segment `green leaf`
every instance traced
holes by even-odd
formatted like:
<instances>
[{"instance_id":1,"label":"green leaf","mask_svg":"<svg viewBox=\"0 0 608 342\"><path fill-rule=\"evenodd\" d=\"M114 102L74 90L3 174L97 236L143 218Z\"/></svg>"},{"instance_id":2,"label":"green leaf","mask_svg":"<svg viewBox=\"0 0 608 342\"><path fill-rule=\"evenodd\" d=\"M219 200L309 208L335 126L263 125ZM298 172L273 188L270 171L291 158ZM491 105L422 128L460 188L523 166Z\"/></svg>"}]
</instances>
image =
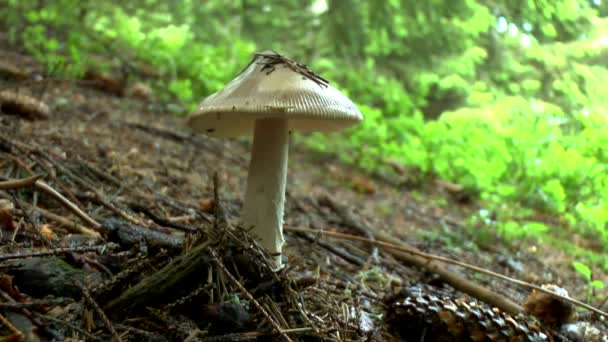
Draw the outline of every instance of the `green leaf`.
<instances>
[{"instance_id":1,"label":"green leaf","mask_svg":"<svg viewBox=\"0 0 608 342\"><path fill-rule=\"evenodd\" d=\"M605 284L601 281L597 280L595 280L591 282L591 286L594 288L599 289L603 289L605 288Z\"/></svg>"},{"instance_id":2,"label":"green leaf","mask_svg":"<svg viewBox=\"0 0 608 342\"><path fill-rule=\"evenodd\" d=\"M587 281L591 281L591 269L585 264L575 261L572 264L572 265L576 271L583 275L583 276Z\"/></svg>"}]
</instances>

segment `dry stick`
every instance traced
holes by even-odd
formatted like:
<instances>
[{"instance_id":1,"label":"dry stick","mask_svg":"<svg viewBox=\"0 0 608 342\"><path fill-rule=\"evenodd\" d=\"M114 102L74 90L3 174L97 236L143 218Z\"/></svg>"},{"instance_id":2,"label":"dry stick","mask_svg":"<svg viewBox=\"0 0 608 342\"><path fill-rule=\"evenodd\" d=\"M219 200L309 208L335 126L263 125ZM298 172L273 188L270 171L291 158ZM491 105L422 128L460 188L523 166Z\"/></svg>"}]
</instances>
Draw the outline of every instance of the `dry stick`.
<instances>
[{"instance_id":1,"label":"dry stick","mask_svg":"<svg viewBox=\"0 0 608 342\"><path fill-rule=\"evenodd\" d=\"M286 330L290 329L289 327L289 323L287 322L282 314L280 309L276 303L272 300L266 300L270 298L265 296L265 308L268 312L272 311L274 314L278 322L281 326L285 326L288 328L286 329L282 329L283 333Z\"/></svg>"},{"instance_id":2,"label":"dry stick","mask_svg":"<svg viewBox=\"0 0 608 342\"><path fill-rule=\"evenodd\" d=\"M248 341L257 340L258 337L263 337L274 336L275 333L270 334L268 333L256 331L252 331L248 332L236 333L231 333L223 335L215 336L209 336L203 337L199 340L206 342L212 342L235 341ZM310 332L315 330L309 327L298 328L284 329L283 331L286 333L297 334Z\"/></svg>"},{"instance_id":3,"label":"dry stick","mask_svg":"<svg viewBox=\"0 0 608 342\"><path fill-rule=\"evenodd\" d=\"M123 342L120 336L115 329L111 322L108 318L104 312L94 299L93 299L88 290L83 284L77 282L76 285L81 289L82 293L86 300L93 308L101 318L113 337L116 342Z\"/></svg>"},{"instance_id":4,"label":"dry stick","mask_svg":"<svg viewBox=\"0 0 608 342\"><path fill-rule=\"evenodd\" d=\"M6 327L12 334L17 336L17 340L20 341L25 341L25 337L23 333L12 324L10 320L9 320L1 314L0 315L0 323Z\"/></svg>"},{"instance_id":5,"label":"dry stick","mask_svg":"<svg viewBox=\"0 0 608 342\"><path fill-rule=\"evenodd\" d=\"M53 213L41 208L25 203L20 203L20 205L24 210L31 211L35 211L39 212L42 216L52 221L54 221L64 226L70 232L82 234L98 238L101 236L98 232L92 229L88 228L73 221L67 218ZM0 198L8 199L11 200L11 197L4 193L0 192Z\"/></svg>"},{"instance_id":6,"label":"dry stick","mask_svg":"<svg viewBox=\"0 0 608 342\"><path fill-rule=\"evenodd\" d=\"M0 137L0 143L4 143L7 147L13 147L29 153L36 151L45 158L50 163L69 177L76 183L90 191L95 199L102 205L133 224L143 225L140 221L130 215L107 201L103 197L95 187L74 174L74 173L64 166L48 156L48 153L44 153L37 148L25 144ZM79 208L62 196L52 188L48 187L53 191L48 193L53 196L58 195L62 198L55 197L70 209ZM80 212L74 212L98 230L101 226L100 224L78 209ZM40 190L44 191L49 189L43 187ZM39 186L39 182L35 182L36 188ZM82 216L83 213L86 217Z\"/></svg>"},{"instance_id":7,"label":"dry stick","mask_svg":"<svg viewBox=\"0 0 608 342\"><path fill-rule=\"evenodd\" d=\"M62 254L68 252L73 252L77 253L95 251L101 251L112 248L112 244L106 244L98 246L83 246L79 247L57 248L46 251L28 252L24 252L12 254L0 254L0 261L10 260L15 259L20 259L33 257L50 256L54 256ZM2 305L0 302L0 308Z\"/></svg>"},{"instance_id":8,"label":"dry stick","mask_svg":"<svg viewBox=\"0 0 608 342\"><path fill-rule=\"evenodd\" d=\"M123 187L123 185L119 179L101 170L96 166L89 162L83 159L79 158L78 157L78 161L84 166L92 173L98 177L111 183L115 186L121 188L119 187Z\"/></svg>"},{"instance_id":9,"label":"dry stick","mask_svg":"<svg viewBox=\"0 0 608 342\"><path fill-rule=\"evenodd\" d=\"M505 312L515 315L523 311L523 307L506 297L463 277L458 274L447 269L443 265L433 261L433 260L417 254L393 250L392 255L404 262L426 269L439 275L445 281L459 290L500 309ZM348 209L338 204L330 196L324 196L321 200L333 210L337 215L341 217L343 224L360 232L373 232L378 240L396 245L402 245L401 241L387 234L359 222ZM408 250L422 253L411 246Z\"/></svg>"},{"instance_id":10,"label":"dry stick","mask_svg":"<svg viewBox=\"0 0 608 342\"><path fill-rule=\"evenodd\" d=\"M362 234L367 236L372 241L376 240L376 236L371 230L358 224L353 224L350 222L346 222L350 227L357 230ZM340 211L340 208L336 205L335 201L328 196L322 196L319 201L321 205L328 205L335 211ZM373 246L371 254L372 259L377 262L379 259L379 254L378 249L375 245L371 245ZM344 221L350 219L345 217L345 215L341 215Z\"/></svg>"},{"instance_id":11,"label":"dry stick","mask_svg":"<svg viewBox=\"0 0 608 342\"><path fill-rule=\"evenodd\" d=\"M67 218L53 213L49 211L42 208L36 207L30 207L39 212L43 216L48 219L56 222L61 224L69 231L86 235L97 238L101 237L100 233L96 231L85 226L79 224Z\"/></svg>"},{"instance_id":12,"label":"dry stick","mask_svg":"<svg viewBox=\"0 0 608 342\"><path fill-rule=\"evenodd\" d=\"M87 198L91 200L96 201L101 205L105 207L109 210L113 212L127 221L133 224L141 226L147 226L140 220L139 220L128 213L106 200L102 194L82 180L75 180L75 181L85 187L90 191L91 195L86 193L84 194Z\"/></svg>"},{"instance_id":13,"label":"dry stick","mask_svg":"<svg viewBox=\"0 0 608 342\"><path fill-rule=\"evenodd\" d=\"M171 221L170 219L162 217L156 214L148 207L137 202L128 202L127 205L133 210L141 212L147 216L155 223L161 226L166 227L172 228L186 232L190 232L190 233L199 231L198 229Z\"/></svg>"},{"instance_id":14,"label":"dry stick","mask_svg":"<svg viewBox=\"0 0 608 342\"><path fill-rule=\"evenodd\" d=\"M316 244L334 254L340 257L346 261L356 266L362 266L365 264L365 260L356 255L350 253L350 252L335 246L331 244L320 241L318 239L314 238L307 234L299 233L298 235L310 242Z\"/></svg>"},{"instance_id":15,"label":"dry stick","mask_svg":"<svg viewBox=\"0 0 608 342\"><path fill-rule=\"evenodd\" d=\"M20 308L19 311L29 319L37 326L42 326L42 322L40 322L40 320L36 318L35 313L34 313L27 308ZM17 303L17 301L7 293L1 290L0 291L0 296L3 300L4 302L13 303Z\"/></svg>"},{"instance_id":16,"label":"dry stick","mask_svg":"<svg viewBox=\"0 0 608 342\"><path fill-rule=\"evenodd\" d=\"M137 225L146 226L142 222L121 209L117 207L113 204L107 201L97 189L94 185L78 176L69 169L55 160L48 157L49 156L44 155L49 163L53 165L77 184L84 188L92 193L92 199L96 200L100 204L121 217L130 222Z\"/></svg>"},{"instance_id":17,"label":"dry stick","mask_svg":"<svg viewBox=\"0 0 608 342\"><path fill-rule=\"evenodd\" d=\"M86 222L97 229L101 227L101 224L94 220L77 206L54 189L40 179L44 175L35 175L30 177L22 179L5 181L6 182L0 182L0 190L4 190L20 188L34 185L33 186L37 189L51 196L56 199L62 204Z\"/></svg>"},{"instance_id":18,"label":"dry stick","mask_svg":"<svg viewBox=\"0 0 608 342\"><path fill-rule=\"evenodd\" d=\"M364 242L370 244L374 244L392 250L399 251L422 257L429 260L434 260L470 269L477 272L486 274L515 284L542 292L553 296L589 310L605 317L608 317L608 314L594 307L579 301L570 297L563 296L557 293L529 283L513 278L476 266L444 257L430 254L419 251L410 247L382 241L375 241L362 237L344 233L329 231L306 228L285 227L285 231L290 231L304 233L315 233L319 235L325 235L331 237ZM517 314L518 312L513 313Z\"/></svg>"},{"instance_id":19,"label":"dry stick","mask_svg":"<svg viewBox=\"0 0 608 342\"><path fill-rule=\"evenodd\" d=\"M45 175L40 174L29 177L20 179L12 179L5 181L0 182L0 190L6 190L15 189L32 186L33 184Z\"/></svg>"},{"instance_id":20,"label":"dry stick","mask_svg":"<svg viewBox=\"0 0 608 342\"><path fill-rule=\"evenodd\" d=\"M97 229L101 228L101 224L92 218L84 212L73 203L43 181L38 180L34 183L36 189L40 190L50 195L56 199L62 204L78 216L84 221L92 226Z\"/></svg>"},{"instance_id":21,"label":"dry stick","mask_svg":"<svg viewBox=\"0 0 608 342\"><path fill-rule=\"evenodd\" d=\"M245 296L250 300L268 321L273 327L281 336L284 340L290 342L294 341L288 336L278 324L269 314L263 307L249 292L226 268L217 256L214 250L210 248L211 253L213 260L216 264L229 279L241 292Z\"/></svg>"},{"instance_id":22,"label":"dry stick","mask_svg":"<svg viewBox=\"0 0 608 342\"><path fill-rule=\"evenodd\" d=\"M12 150L11 146L12 147L19 149L26 154L31 153L34 149L34 148L24 143L17 141L1 136L0 137L0 143L6 147L10 151Z\"/></svg>"},{"instance_id":23,"label":"dry stick","mask_svg":"<svg viewBox=\"0 0 608 342\"><path fill-rule=\"evenodd\" d=\"M67 218L53 213L47 210L24 203L21 204L28 210L34 210L40 213L44 217L52 221L54 221L64 226L70 232L82 234L96 238L101 237L100 233L94 230L79 224Z\"/></svg>"},{"instance_id":24,"label":"dry stick","mask_svg":"<svg viewBox=\"0 0 608 342\"><path fill-rule=\"evenodd\" d=\"M0 309L11 309L16 310L14 309L32 308L37 309L52 306L66 305L74 302L73 298L51 298L49 299L31 299L26 302L20 302L0 303Z\"/></svg>"},{"instance_id":25,"label":"dry stick","mask_svg":"<svg viewBox=\"0 0 608 342\"><path fill-rule=\"evenodd\" d=\"M22 226L26 221L31 224L32 228L37 226L31 212L33 210L28 210L23 202L17 198L17 196L15 193L9 194L0 191L0 198L11 200L20 211L14 211L22 216L19 220L18 228L22 228ZM33 233L35 238L40 242L42 247L46 247L50 246L50 242L42 233L41 229L33 229ZM15 229L14 235L16 238L17 229ZM35 196L33 200L38 200Z\"/></svg>"}]
</instances>

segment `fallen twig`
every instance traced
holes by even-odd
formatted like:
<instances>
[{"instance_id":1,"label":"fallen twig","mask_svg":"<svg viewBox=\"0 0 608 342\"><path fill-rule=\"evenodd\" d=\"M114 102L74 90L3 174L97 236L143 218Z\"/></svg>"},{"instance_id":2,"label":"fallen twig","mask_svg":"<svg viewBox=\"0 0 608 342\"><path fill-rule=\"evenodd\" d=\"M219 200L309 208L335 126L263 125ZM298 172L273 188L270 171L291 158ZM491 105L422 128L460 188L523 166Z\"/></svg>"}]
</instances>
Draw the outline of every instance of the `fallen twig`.
<instances>
[{"instance_id":1,"label":"fallen twig","mask_svg":"<svg viewBox=\"0 0 608 342\"><path fill-rule=\"evenodd\" d=\"M0 190L6 190L22 188L26 187L31 186L37 181L43 177L45 176L41 174L40 174L29 177L20 179L12 179L0 182Z\"/></svg>"},{"instance_id":2,"label":"fallen twig","mask_svg":"<svg viewBox=\"0 0 608 342\"><path fill-rule=\"evenodd\" d=\"M19 312L25 316L29 319L37 326L41 326L43 324L35 317L35 313L34 313L27 308L23 307L19 308ZM10 303L17 303L17 302L12 296L5 292L1 290L0 291L0 297L2 297L3 302ZM50 333L53 335L55 334ZM53 336L56 337L57 339L57 336ZM4 316L3 319L5 319Z\"/></svg>"},{"instance_id":3,"label":"fallen twig","mask_svg":"<svg viewBox=\"0 0 608 342\"><path fill-rule=\"evenodd\" d=\"M26 302L18 302L0 303L0 309L17 309L32 308L37 309L39 308L51 306L66 305L74 302L73 298L52 298L48 299L32 299Z\"/></svg>"},{"instance_id":4,"label":"fallen twig","mask_svg":"<svg viewBox=\"0 0 608 342\"><path fill-rule=\"evenodd\" d=\"M164 227L168 227L172 228L186 232L190 232L190 233L199 231L198 229L185 225L172 221L169 219L160 216L156 214L149 208L141 204L134 202L129 202L128 205L134 210L139 211L143 213L151 219L157 224Z\"/></svg>"},{"instance_id":5,"label":"fallen twig","mask_svg":"<svg viewBox=\"0 0 608 342\"><path fill-rule=\"evenodd\" d=\"M314 244L316 244L334 254L349 262L354 265L359 266L363 266L366 261L358 256L354 255L343 249L333 245L319 240L314 238L307 234L302 233L298 233L301 237Z\"/></svg>"},{"instance_id":6,"label":"fallen twig","mask_svg":"<svg viewBox=\"0 0 608 342\"><path fill-rule=\"evenodd\" d=\"M93 201L101 205L126 220L133 224L141 226L145 226L145 223L143 221L136 218L120 208L106 200L102 194L82 180L78 181L78 183L87 188L88 192L78 194L77 196Z\"/></svg>"},{"instance_id":7,"label":"fallen twig","mask_svg":"<svg viewBox=\"0 0 608 342\"><path fill-rule=\"evenodd\" d=\"M34 210L40 213L44 217L52 221L54 221L62 225L69 231L73 233L77 233L86 235L97 238L101 237L100 233L92 229L88 228L73 221L67 218L53 213L47 210L24 203L20 204L27 210Z\"/></svg>"},{"instance_id":8,"label":"fallen twig","mask_svg":"<svg viewBox=\"0 0 608 342\"><path fill-rule=\"evenodd\" d=\"M35 175L30 177L22 179L3 181L5 182L0 182L0 190L14 189L32 186L36 189L49 195L54 198L88 224L97 229L101 228L101 224L92 218L64 196L40 179L44 175ZM86 232L89 229L85 229L81 232L90 235L90 232ZM43 210L38 208L36 209Z\"/></svg>"},{"instance_id":9,"label":"fallen twig","mask_svg":"<svg viewBox=\"0 0 608 342\"><path fill-rule=\"evenodd\" d=\"M321 236L325 235L336 238L347 239L353 241L359 241L383 247L389 251L394 250L407 253L427 259L428 261L427 265L430 265L431 260L434 260L470 269L474 271L492 276L524 287L552 295L553 296L589 310L608 318L608 314L594 307L579 301L570 297L563 296L559 294L536 285L532 284L513 278L476 266L444 257L422 252L412 247L406 246L402 244L388 243L389 242L371 240L367 238L339 232L306 228L294 227L285 227L285 231L289 231L303 233L315 233ZM435 273L436 269L422 265ZM521 312L521 308L519 312L508 312L514 314ZM507 311L501 308L503 311Z\"/></svg>"},{"instance_id":10,"label":"fallen twig","mask_svg":"<svg viewBox=\"0 0 608 342\"><path fill-rule=\"evenodd\" d=\"M0 254L0 261L10 260L15 259L21 259L33 257L50 256L54 256L69 252L79 253L83 252L100 251L109 250L114 248L115 244L111 243L102 245L94 246L86 246L66 248L57 248L45 251L36 251L30 252L30 251L11 254Z\"/></svg>"},{"instance_id":11,"label":"fallen twig","mask_svg":"<svg viewBox=\"0 0 608 342\"><path fill-rule=\"evenodd\" d=\"M46 210L30 204L18 202L20 207L25 211L35 211L39 212L42 216L48 219L56 222L62 225L70 231L76 233L82 234L98 238L102 236L96 231L79 224L67 218L53 213ZM0 192L0 198L8 199L9 200L14 200L9 195L3 192Z\"/></svg>"},{"instance_id":12,"label":"fallen twig","mask_svg":"<svg viewBox=\"0 0 608 342\"><path fill-rule=\"evenodd\" d=\"M1 314L0 315L0 323L6 327L13 335L16 335L18 341L25 341L25 335L16 327L12 324L13 323Z\"/></svg>"},{"instance_id":13,"label":"fallen twig","mask_svg":"<svg viewBox=\"0 0 608 342\"><path fill-rule=\"evenodd\" d=\"M456 273L449 270L442 265L425 256L404 251L393 250L391 254L402 261L428 270L437 274L457 289L491 305L497 307L505 312L515 315L523 311L521 306L506 297L467 279ZM341 218L344 225L360 232L369 232L375 235L376 239L385 242L390 243L401 246L402 242L383 232L377 229L374 229L357 220L349 209L339 204L330 197L326 195L322 200ZM407 251L416 251L421 252L411 246Z\"/></svg>"},{"instance_id":14,"label":"fallen twig","mask_svg":"<svg viewBox=\"0 0 608 342\"><path fill-rule=\"evenodd\" d=\"M376 236L371 230L366 228L359 224L356 224L352 218L345 215L341 215L343 220L348 222L345 222L348 226L358 231L362 234L367 236L368 239L372 240L376 240ZM339 211L340 209L335 201L328 196L322 196L319 200L319 204L328 206L335 211ZM374 261L378 262L379 258L379 254L378 249L375 245L372 244L372 250L371 257Z\"/></svg>"},{"instance_id":15,"label":"fallen twig","mask_svg":"<svg viewBox=\"0 0 608 342\"><path fill-rule=\"evenodd\" d=\"M257 340L261 337L265 337L274 335L275 333L270 334L265 332L253 331L248 332L238 333L232 333L224 335L216 336L212 336L202 337L200 341L207 342L218 342L231 341L235 342L242 341L250 341ZM300 328L284 329L283 332L293 334L299 334L311 332L315 330L307 326Z\"/></svg>"},{"instance_id":16,"label":"fallen twig","mask_svg":"<svg viewBox=\"0 0 608 342\"><path fill-rule=\"evenodd\" d=\"M92 218L77 206L54 189L47 184L41 180L34 181L35 188L50 195L78 216L84 221L92 226L97 229L101 228L101 224Z\"/></svg>"},{"instance_id":17,"label":"fallen twig","mask_svg":"<svg viewBox=\"0 0 608 342\"><path fill-rule=\"evenodd\" d=\"M94 299L93 299L88 290L83 284L77 282L76 285L80 288L85 299L90 304L100 317L110 332L116 342L122 342L122 339L115 329L111 322L108 318L104 312Z\"/></svg>"}]
</instances>

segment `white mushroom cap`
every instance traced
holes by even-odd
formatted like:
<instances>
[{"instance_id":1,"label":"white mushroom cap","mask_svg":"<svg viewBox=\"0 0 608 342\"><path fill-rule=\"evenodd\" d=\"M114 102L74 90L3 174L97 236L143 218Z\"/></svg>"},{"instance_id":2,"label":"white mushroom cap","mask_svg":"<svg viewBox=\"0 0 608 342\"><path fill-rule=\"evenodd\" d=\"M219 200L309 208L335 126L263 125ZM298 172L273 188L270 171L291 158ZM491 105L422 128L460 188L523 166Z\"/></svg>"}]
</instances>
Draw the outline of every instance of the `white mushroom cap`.
<instances>
[{"instance_id":1,"label":"white mushroom cap","mask_svg":"<svg viewBox=\"0 0 608 342\"><path fill-rule=\"evenodd\" d=\"M287 118L289 131L320 131L324 132L340 130L354 125L363 120L362 115L353 102L343 94L320 78L321 81L312 79L296 71L286 63L271 65L272 56L280 56L273 52L257 53L252 62L232 81L219 91L207 97L189 119L189 126L196 131L219 137L232 137L252 135L255 120L263 118Z\"/></svg>"}]
</instances>

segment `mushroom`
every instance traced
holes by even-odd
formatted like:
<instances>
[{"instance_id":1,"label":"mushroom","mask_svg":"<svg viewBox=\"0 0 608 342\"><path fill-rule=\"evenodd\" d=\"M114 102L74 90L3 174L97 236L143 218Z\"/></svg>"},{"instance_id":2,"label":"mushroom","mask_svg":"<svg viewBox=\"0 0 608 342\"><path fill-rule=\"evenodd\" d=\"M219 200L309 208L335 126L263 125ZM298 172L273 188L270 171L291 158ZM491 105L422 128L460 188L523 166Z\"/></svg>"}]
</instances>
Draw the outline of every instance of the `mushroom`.
<instances>
[{"instance_id":1,"label":"mushroom","mask_svg":"<svg viewBox=\"0 0 608 342\"><path fill-rule=\"evenodd\" d=\"M247 185L242 214L242 222L269 252L273 256L276 270L282 268L281 250L284 243L283 231L283 213L288 154L288 141L290 132L295 131L309 132L314 131L328 132L350 127L362 121L362 115L353 102L306 66L271 51L267 51L256 54L248 66L233 80L222 89L203 100L196 111L192 113L188 123L193 130L217 137L233 137L253 135L253 141Z\"/></svg>"}]
</instances>

